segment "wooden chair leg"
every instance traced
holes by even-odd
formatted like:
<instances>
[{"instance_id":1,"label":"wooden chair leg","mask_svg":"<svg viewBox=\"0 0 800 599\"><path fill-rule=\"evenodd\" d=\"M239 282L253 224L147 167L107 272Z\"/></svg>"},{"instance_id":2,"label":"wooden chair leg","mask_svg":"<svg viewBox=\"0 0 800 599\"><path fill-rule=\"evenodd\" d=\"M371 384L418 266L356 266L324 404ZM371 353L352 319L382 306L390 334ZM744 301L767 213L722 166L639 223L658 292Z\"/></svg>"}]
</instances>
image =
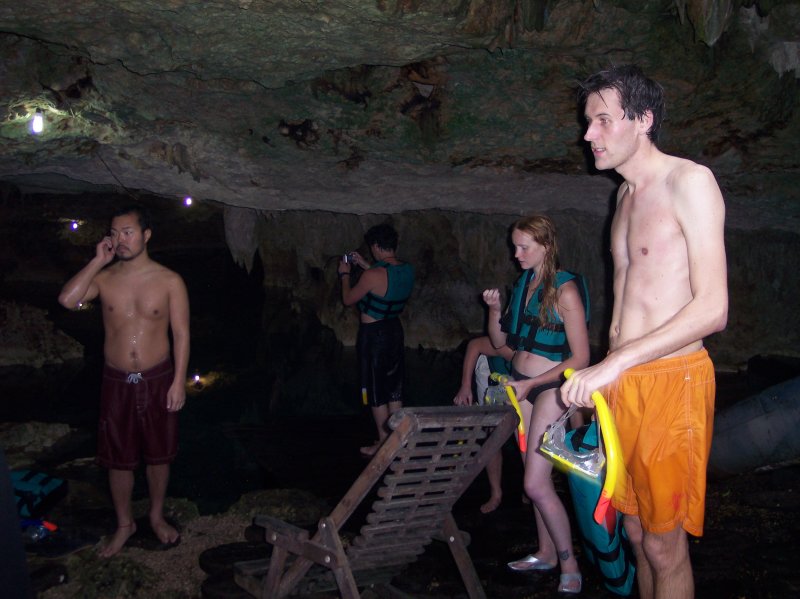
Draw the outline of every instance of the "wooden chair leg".
<instances>
[{"instance_id":1,"label":"wooden chair leg","mask_svg":"<svg viewBox=\"0 0 800 599\"><path fill-rule=\"evenodd\" d=\"M462 538L461 532L458 528L451 512L445 516L443 531L446 540L457 566L470 599L486 599L486 595L484 590Z\"/></svg>"},{"instance_id":2,"label":"wooden chair leg","mask_svg":"<svg viewBox=\"0 0 800 599\"><path fill-rule=\"evenodd\" d=\"M338 567L331 568L340 591L342 599L360 599L360 594L349 563L339 536L333 521L330 517L325 517L320 520L320 539L323 544L331 548L336 560Z\"/></svg>"},{"instance_id":3,"label":"wooden chair leg","mask_svg":"<svg viewBox=\"0 0 800 599\"><path fill-rule=\"evenodd\" d=\"M269 569L263 581L261 599L275 598L279 596L278 591L282 576L284 572L288 552L284 548L277 546L273 546L273 550L271 555Z\"/></svg>"},{"instance_id":4,"label":"wooden chair leg","mask_svg":"<svg viewBox=\"0 0 800 599\"><path fill-rule=\"evenodd\" d=\"M333 571L342 599L360 599L360 594L354 578L349 568L336 568Z\"/></svg>"}]
</instances>

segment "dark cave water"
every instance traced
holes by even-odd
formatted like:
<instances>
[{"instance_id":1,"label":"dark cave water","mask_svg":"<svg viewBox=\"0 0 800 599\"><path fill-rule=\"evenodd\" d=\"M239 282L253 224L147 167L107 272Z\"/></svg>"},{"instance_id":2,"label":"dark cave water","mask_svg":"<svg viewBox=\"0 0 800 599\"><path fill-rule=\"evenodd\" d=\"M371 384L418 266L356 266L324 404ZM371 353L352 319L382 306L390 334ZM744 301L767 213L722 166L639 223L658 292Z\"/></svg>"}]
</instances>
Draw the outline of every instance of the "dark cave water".
<instances>
[{"instance_id":1,"label":"dark cave water","mask_svg":"<svg viewBox=\"0 0 800 599\"><path fill-rule=\"evenodd\" d=\"M255 369L237 372L217 363L234 381L191 392L181 416L179 454L173 466L170 487L170 496L190 498L204 515L224 511L244 493L257 489L290 487L306 489L326 499L343 493L364 465L358 454L358 447L372 442L374 425L367 408L361 406L355 385L345 383L344 388L352 387L339 404L350 408L342 412L282 415L269 413L271 386L266 384L262 373ZM72 441L44 459L43 468L94 455L101 360L91 359L80 363L37 370L26 368L6 368L0 371L0 422L66 422L78 431ZM437 375L423 381L410 380L407 405L448 405L457 389L461 356L457 353L437 355L408 350L408 371L429 370L431 362L437 362ZM729 401L749 394L750 385L746 376L720 373L720 392ZM355 364L354 351L345 351L343 361ZM137 495L145 492L145 484L137 484Z\"/></svg>"},{"instance_id":2,"label":"dark cave water","mask_svg":"<svg viewBox=\"0 0 800 599\"><path fill-rule=\"evenodd\" d=\"M355 387L349 397L342 397L338 405L351 405L350 409L342 413L272 415L268 414L271 388L259 370L237 371L218 362L217 367L233 381L190 392L180 420L180 450L173 467L169 494L174 497L186 497L197 503L201 513L216 513L224 510L244 493L256 489L287 487L304 488L325 497L346 487L353 480L344 471L348 462L363 468L363 461L348 459L358 455L358 447L372 442L374 425L366 407L362 408ZM6 368L0 371L0 422L42 421L66 423L78 430L72 441L44 459L43 467L94 455L101 361L94 359L80 363L37 370L28 368ZM409 384L410 399L406 405L434 405L448 402L456 390L449 381L458 381L457 368L441 376L448 394L436 394L426 385ZM431 357L410 350L409 361L412 372L416 363L429 365ZM355 365L355 352L345 351L344 359ZM437 361L458 366L458 356ZM144 484L137 484L137 492L145 492Z\"/></svg>"}]
</instances>

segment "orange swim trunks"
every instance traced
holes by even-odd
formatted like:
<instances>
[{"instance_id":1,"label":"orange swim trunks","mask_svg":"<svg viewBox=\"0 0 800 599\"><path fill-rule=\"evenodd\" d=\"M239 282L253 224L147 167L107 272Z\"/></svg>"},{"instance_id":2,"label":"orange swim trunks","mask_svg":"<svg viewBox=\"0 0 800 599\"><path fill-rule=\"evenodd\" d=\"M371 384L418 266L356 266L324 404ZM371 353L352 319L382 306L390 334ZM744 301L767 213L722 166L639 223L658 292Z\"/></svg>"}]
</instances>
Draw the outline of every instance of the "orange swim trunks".
<instances>
[{"instance_id":1,"label":"orange swim trunks","mask_svg":"<svg viewBox=\"0 0 800 599\"><path fill-rule=\"evenodd\" d=\"M627 473L626 484L617 489L612 504L621 512L639 517L644 530L654 533L666 533L680 525L690 534L701 537L703 530L707 464L711 445L716 384L713 366L705 348L691 354L657 360L625 371L616 383L609 386L606 391L619 435Z\"/></svg>"}]
</instances>

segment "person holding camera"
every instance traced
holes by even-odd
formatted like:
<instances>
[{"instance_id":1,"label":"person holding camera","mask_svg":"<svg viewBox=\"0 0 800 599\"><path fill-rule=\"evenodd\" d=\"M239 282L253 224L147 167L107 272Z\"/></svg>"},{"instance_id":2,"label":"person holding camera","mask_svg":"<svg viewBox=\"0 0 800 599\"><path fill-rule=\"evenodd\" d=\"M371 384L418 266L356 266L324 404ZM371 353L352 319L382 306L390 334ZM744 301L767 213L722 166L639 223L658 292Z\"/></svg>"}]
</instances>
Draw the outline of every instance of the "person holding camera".
<instances>
[{"instance_id":1,"label":"person holding camera","mask_svg":"<svg viewBox=\"0 0 800 599\"><path fill-rule=\"evenodd\" d=\"M338 272L342 287L342 301L345 306L356 305L360 313L360 323L357 341L357 351L359 363L362 400L365 405L370 405L377 430L378 439L374 444L360 449L363 456L373 456L388 435L386 424L390 415L402 407L404 370L404 333L399 318L413 289L415 273L413 265L400 261L396 256L398 237L396 230L387 223L371 227L363 236L375 262L371 266L357 251L345 255L339 263ZM358 281L351 287L350 274L353 263L364 270Z\"/></svg>"}]
</instances>

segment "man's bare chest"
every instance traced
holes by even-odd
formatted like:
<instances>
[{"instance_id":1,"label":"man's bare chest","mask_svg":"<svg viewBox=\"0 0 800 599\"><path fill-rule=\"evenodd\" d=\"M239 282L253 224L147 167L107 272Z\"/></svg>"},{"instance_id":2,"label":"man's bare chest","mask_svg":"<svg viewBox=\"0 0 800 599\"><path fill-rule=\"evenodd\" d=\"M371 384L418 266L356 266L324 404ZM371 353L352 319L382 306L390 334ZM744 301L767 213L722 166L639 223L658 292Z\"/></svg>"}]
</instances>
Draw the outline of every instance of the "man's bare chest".
<instances>
[{"instance_id":1,"label":"man's bare chest","mask_svg":"<svg viewBox=\"0 0 800 599\"><path fill-rule=\"evenodd\" d=\"M105 318L135 320L159 320L167 317L169 308L169 297L165 291L157 287L151 288L133 285L129 287L106 286L106 288L101 288L100 298Z\"/></svg>"},{"instance_id":2,"label":"man's bare chest","mask_svg":"<svg viewBox=\"0 0 800 599\"><path fill-rule=\"evenodd\" d=\"M624 244L628 260L632 264L656 264L666 261L671 262L687 254L682 229L676 219L674 212L668 203L660 201L642 202L632 202L623 209L619 231L622 238L617 240Z\"/></svg>"}]
</instances>

